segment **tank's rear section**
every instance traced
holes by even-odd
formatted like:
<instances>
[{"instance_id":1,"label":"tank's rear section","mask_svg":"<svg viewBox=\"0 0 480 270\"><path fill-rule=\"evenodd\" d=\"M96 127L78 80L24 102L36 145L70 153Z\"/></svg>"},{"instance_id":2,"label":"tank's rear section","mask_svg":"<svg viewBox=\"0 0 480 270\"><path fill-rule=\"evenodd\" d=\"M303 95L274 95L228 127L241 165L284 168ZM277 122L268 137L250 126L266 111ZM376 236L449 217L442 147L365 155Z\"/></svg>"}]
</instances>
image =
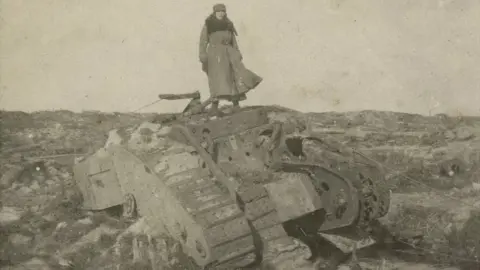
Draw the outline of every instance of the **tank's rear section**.
<instances>
[{"instance_id":1,"label":"tank's rear section","mask_svg":"<svg viewBox=\"0 0 480 270\"><path fill-rule=\"evenodd\" d=\"M189 255L200 265L205 265L214 261L229 262L237 255L245 256L252 253L248 259L253 260L254 244L246 219L234 200L230 195L219 187L211 177L207 168L201 166L203 162L191 147L180 144L172 144L160 152L149 154L144 154L142 160L123 148L114 148L118 178L125 193L132 194L135 199L139 214L147 217L152 225L159 223L167 229L168 233L182 244L185 252Z\"/></svg>"},{"instance_id":2,"label":"tank's rear section","mask_svg":"<svg viewBox=\"0 0 480 270\"><path fill-rule=\"evenodd\" d=\"M166 231L182 245L184 251L200 266L214 264L224 266L227 270L253 263L256 257L254 241L249 224L235 198L216 179L220 174L212 174L208 156L202 155L201 147L190 141L178 140L167 135L180 130L179 136L184 136L182 125L177 129L171 126L148 123L144 123L140 125L111 131L105 147L75 164L74 169L75 180L83 196L85 209L100 210L119 205L125 205L127 197L133 199L136 214L146 218L152 233Z\"/></svg>"},{"instance_id":3,"label":"tank's rear section","mask_svg":"<svg viewBox=\"0 0 480 270\"><path fill-rule=\"evenodd\" d=\"M122 204L123 202L123 195L116 174L112 158L108 152L103 147L95 153L77 162L73 168L74 179L79 189L83 196L83 208L90 210L101 210Z\"/></svg>"}]
</instances>

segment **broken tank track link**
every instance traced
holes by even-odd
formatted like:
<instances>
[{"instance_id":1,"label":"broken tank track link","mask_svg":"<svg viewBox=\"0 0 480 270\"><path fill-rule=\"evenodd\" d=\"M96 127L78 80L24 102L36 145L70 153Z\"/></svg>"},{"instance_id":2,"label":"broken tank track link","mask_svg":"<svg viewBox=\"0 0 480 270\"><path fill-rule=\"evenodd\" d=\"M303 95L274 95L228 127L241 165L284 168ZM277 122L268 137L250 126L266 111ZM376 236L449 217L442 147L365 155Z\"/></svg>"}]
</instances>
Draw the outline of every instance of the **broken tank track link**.
<instances>
[{"instance_id":1,"label":"broken tank track link","mask_svg":"<svg viewBox=\"0 0 480 270\"><path fill-rule=\"evenodd\" d=\"M321 198L322 206L320 210L324 212L325 218L318 226L318 230L323 231L349 226L354 223L357 218L360 209L358 192L356 188L348 178L332 169L321 165L302 162L277 162L270 168L277 171L297 176L306 177L312 182L314 188Z\"/></svg>"},{"instance_id":2,"label":"broken tank track link","mask_svg":"<svg viewBox=\"0 0 480 270\"><path fill-rule=\"evenodd\" d=\"M359 224L368 224L369 221L383 217L388 213L390 202L390 192L389 187L385 179L383 172L375 166L359 162L351 161L345 161L329 159L325 159L323 162L325 166L351 181L353 186L358 189L361 208L361 211L359 219Z\"/></svg>"},{"instance_id":3,"label":"broken tank track link","mask_svg":"<svg viewBox=\"0 0 480 270\"><path fill-rule=\"evenodd\" d=\"M244 211L251 227L257 250L256 257L256 263L270 261L275 254L270 253L272 247L271 245L279 241L283 244L290 245L294 244L293 238L288 235L283 226L283 224L280 220L275 205L270 198L266 189L263 185L268 182L258 183L252 183L247 179L240 187L238 192L240 208ZM282 176L277 174L274 176L278 179Z\"/></svg>"},{"instance_id":4,"label":"broken tank track link","mask_svg":"<svg viewBox=\"0 0 480 270\"><path fill-rule=\"evenodd\" d=\"M386 181L384 170L371 160L360 153L348 149L344 149L339 142L332 144L316 136L305 138L302 144L306 159L312 163L319 164L337 173L346 179L350 180L352 184L357 190L359 195L360 211L357 222L357 226L360 232L368 234L373 231L370 225L373 221L387 214L390 206L390 189Z\"/></svg>"},{"instance_id":5,"label":"broken tank track link","mask_svg":"<svg viewBox=\"0 0 480 270\"><path fill-rule=\"evenodd\" d=\"M353 162L338 162L331 160L326 160L327 166L346 178L351 180L353 185L356 187L359 193L360 207L360 213L357 222L357 226L360 231L369 234L372 232L371 223L387 214L390 206L390 191L383 174L381 170L378 170L375 166L367 165L363 163Z\"/></svg>"}]
</instances>

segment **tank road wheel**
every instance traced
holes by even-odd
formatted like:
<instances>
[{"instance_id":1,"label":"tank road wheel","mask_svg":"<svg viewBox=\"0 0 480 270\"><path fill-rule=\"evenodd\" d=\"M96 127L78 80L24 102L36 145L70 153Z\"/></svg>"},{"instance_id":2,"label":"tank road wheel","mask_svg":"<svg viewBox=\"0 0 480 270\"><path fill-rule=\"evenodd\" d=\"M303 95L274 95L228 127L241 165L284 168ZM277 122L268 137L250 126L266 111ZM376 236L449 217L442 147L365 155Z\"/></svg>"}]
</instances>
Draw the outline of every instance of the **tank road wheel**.
<instances>
[{"instance_id":1,"label":"tank road wheel","mask_svg":"<svg viewBox=\"0 0 480 270\"><path fill-rule=\"evenodd\" d=\"M134 196L131 194L129 193L124 196L124 202L122 206L122 214L123 218L130 219L132 219L136 217L136 204Z\"/></svg>"}]
</instances>

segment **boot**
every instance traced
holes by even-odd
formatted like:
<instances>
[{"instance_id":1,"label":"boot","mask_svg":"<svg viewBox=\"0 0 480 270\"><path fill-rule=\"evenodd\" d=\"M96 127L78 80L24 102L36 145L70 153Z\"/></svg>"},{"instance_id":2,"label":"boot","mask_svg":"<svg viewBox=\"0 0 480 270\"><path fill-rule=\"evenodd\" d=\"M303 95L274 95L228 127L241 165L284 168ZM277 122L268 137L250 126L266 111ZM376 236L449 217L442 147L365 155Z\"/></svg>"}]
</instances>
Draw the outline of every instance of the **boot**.
<instances>
[{"instance_id":1,"label":"boot","mask_svg":"<svg viewBox=\"0 0 480 270\"><path fill-rule=\"evenodd\" d=\"M238 100L234 100L232 101L233 107L232 111L234 112L238 112L240 109L239 101Z\"/></svg>"},{"instance_id":2,"label":"boot","mask_svg":"<svg viewBox=\"0 0 480 270\"><path fill-rule=\"evenodd\" d=\"M213 101L211 105L211 108L209 112L210 116L215 116L219 117L223 116L223 114L219 109L219 101Z\"/></svg>"}]
</instances>

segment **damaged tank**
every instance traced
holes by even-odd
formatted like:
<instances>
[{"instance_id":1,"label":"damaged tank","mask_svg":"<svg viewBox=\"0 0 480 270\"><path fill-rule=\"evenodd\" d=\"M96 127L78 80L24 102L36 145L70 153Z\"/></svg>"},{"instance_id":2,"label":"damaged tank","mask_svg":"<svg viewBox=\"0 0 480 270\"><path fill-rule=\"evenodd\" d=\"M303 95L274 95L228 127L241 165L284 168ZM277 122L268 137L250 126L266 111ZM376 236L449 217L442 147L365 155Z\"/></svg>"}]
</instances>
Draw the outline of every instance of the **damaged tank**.
<instances>
[{"instance_id":1,"label":"damaged tank","mask_svg":"<svg viewBox=\"0 0 480 270\"><path fill-rule=\"evenodd\" d=\"M83 209L102 210L121 205L125 218L146 217L165 228L169 235L181 244L184 252L193 259L198 266L232 269L245 267L258 263L264 259L264 252L272 241L299 239L314 250L315 237L343 237L357 241L371 237L376 239L371 225L379 218L387 214L390 202L390 193L385 182L384 173L377 165L340 145L330 142L323 135L309 132L308 125L300 119L284 118L270 106L246 107L236 111L226 112L220 117L212 117L204 110L208 102L200 103L200 94L196 92L184 95L164 95L159 98L176 99L188 98L193 99L182 113L132 127L112 131L104 148L76 162L74 166L74 177L83 197Z\"/></svg>"}]
</instances>

